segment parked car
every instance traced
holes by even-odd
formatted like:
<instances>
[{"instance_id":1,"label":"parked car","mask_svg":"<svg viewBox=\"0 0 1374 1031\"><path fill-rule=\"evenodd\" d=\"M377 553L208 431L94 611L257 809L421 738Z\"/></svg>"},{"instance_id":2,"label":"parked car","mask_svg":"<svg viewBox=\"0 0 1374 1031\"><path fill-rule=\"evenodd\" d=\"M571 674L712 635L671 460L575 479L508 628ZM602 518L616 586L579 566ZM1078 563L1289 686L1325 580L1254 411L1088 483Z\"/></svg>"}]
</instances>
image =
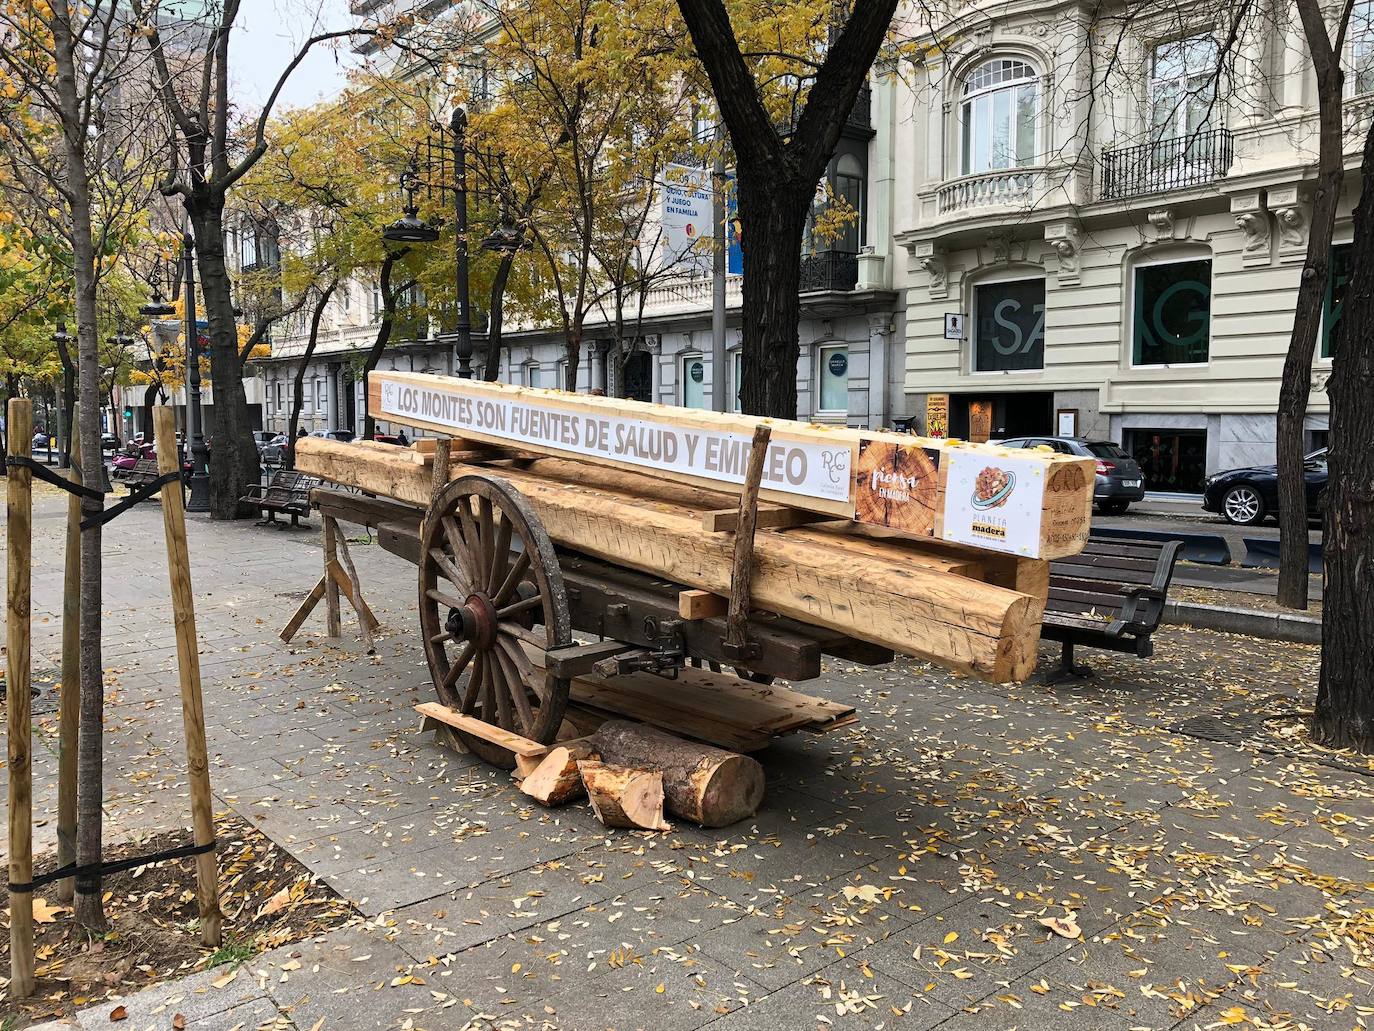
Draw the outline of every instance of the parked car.
<instances>
[{"instance_id":1,"label":"parked car","mask_svg":"<svg viewBox=\"0 0 1374 1031\"><path fill-rule=\"evenodd\" d=\"M286 434L278 433L260 448L260 457L265 464L274 465L281 465L287 448L288 438Z\"/></svg>"},{"instance_id":2,"label":"parked car","mask_svg":"<svg viewBox=\"0 0 1374 1031\"><path fill-rule=\"evenodd\" d=\"M1131 503L1141 501L1144 496L1143 474L1138 464L1118 445L1112 442L1074 437L1026 437L1000 441L1003 446L1025 448L1047 446L1060 453L1092 458L1096 465L1094 500L1099 512L1105 515L1120 515L1127 511Z\"/></svg>"},{"instance_id":3,"label":"parked car","mask_svg":"<svg viewBox=\"0 0 1374 1031\"><path fill-rule=\"evenodd\" d=\"M105 451L117 451L121 446L121 442L119 438L116 434L109 432L102 433L102 449Z\"/></svg>"},{"instance_id":4,"label":"parked car","mask_svg":"<svg viewBox=\"0 0 1374 1031\"><path fill-rule=\"evenodd\" d=\"M1276 515L1278 510L1278 478L1276 465L1265 465L1223 471L1207 478L1204 487L1202 506L1204 510L1221 514L1226 521L1239 525L1257 525L1270 515ZM1304 469L1308 518L1317 518L1320 514L1321 496L1327 484L1327 449L1323 448L1304 457Z\"/></svg>"},{"instance_id":5,"label":"parked car","mask_svg":"<svg viewBox=\"0 0 1374 1031\"><path fill-rule=\"evenodd\" d=\"M340 442L349 443L355 439L355 434L350 430L344 430L315 430L311 432L310 436L335 440Z\"/></svg>"},{"instance_id":6,"label":"parked car","mask_svg":"<svg viewBox=\"0 0 1374 1031\"><path fill-rule=\"evenodd\" d=\"M264 448L280 435L277 431L263 430L252 431L253 440L261 456Z\"/></svg>"},{"instance_id":7,"label":"parked car","mask_svg":"<svg viewBox=\"0 0 1374 1031\"><path fill-rule=\"evenodd\" d=\"M372 440L379 442L405 447L410 445L398 435L394 435L379 433L374 433Z\"/></svg>"},{"instance_id":8,"label":"parked car","mask_svg":"<svg viewBox=\"0 0 1374 1031\"><path fill-rule=\"evenodd\" d=\"M31 447L33 451L46 451L49 446L51 438L47 431L43 430L37 430L34 434L31 443Z\"/></svg>"}]
</instances>

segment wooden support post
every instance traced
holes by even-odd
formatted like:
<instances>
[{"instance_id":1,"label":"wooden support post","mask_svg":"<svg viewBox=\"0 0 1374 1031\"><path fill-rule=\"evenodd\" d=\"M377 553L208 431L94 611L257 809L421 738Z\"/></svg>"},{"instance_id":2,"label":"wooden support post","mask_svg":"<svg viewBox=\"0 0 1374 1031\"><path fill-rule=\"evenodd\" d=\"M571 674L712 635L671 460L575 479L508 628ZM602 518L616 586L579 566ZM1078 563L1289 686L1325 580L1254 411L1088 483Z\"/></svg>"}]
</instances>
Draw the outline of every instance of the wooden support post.
<instances>
[{"instance_id":1,"label":"wooden support post","mask_svg":"<svg viewBox=\"0 0 1374 1031\"><path fill-rule=\"evenodd\" d=\"M337 564L337 548L338 528L337 521L332 517L322 516L325 577L326 623L326 635L333 640L341 637L341 615L339 586L329 574L331 565Z\"/></svg>"},{"instance_id":2,"label":"wooden support post","mask_svg":"<svg viewBox=\"0 0 1374 1031\"><path fill-rule=\"evenodd\" d=\"M179 481L161 491L177 654L195 845L203 846L215 841L213 815L192 583L182 495ZM222 917L219 901L216 852L208 851L196 856L198 904L203 945L217 948L222 942ZM181 471L175 441L174 410L160 405L153 410L159 471L164 475Z\"/></svg>"},{"instance_id":3,"label":"wooden support post","mask_svg":"<svg viewBox=\"0 0 1374 1031\"><path fill-rule=\"evenodd\" d=\"M32 878L32 779L31 762L30 649L32 510L32 472L26 468L14 467L7 470L7 615L8 819L9 879L12 884L28 884ZM34 990L34 953L32 892L10 891L10 999L27 998ZM32 436L31 402L23 397L8 400L7 455L28 458Z\"/></svg>"},{"instance_id":4,"label":"wooden support post","mask_svg":"<svg viewBox=\"0 0 1374 1031\"><path fill-rule=\"evenodd\" d=\"M57 866L62 867L75 862L77 853L77 756L79 736L80 678L80 543L81 499L76 493L67 496L67 511L59 704L59 748L57 846ZM68 478L76 484L81 484L79 430L72 431L72 457ZM58 881L57 894L60 901L70 903L74 897L74 877Z\"/></svg>"},{"instance_id":5,"label":"wooden support post","mask_svg":"<svg viewBox=\"0 0 1374 1031\"><path fill-rule=\"evenodd\" d=\"M448 483L450 476L450 454L452 441L447 437L434 440L432 475L431 503Z\"/></svg>"},{"instance_id":6,"label":"wooden support post","mask_svg":"<svg viewBox=\"0 0 1374 1031\"><path fill-rule=\"evenodd\" d=\"M300 628L313 609L324 596L329 575L327 571L317 582L280 633L280 637L284 642L289 643Z\"/></svg>"},{"instance_id":7,"label":"wooden support post","mask_svg":"<svg viewBox=\"0 0 1374 1031\"><path fill-rule=\"evenodd\" d=\"M757 517L758 494L771 434L769 425L761 424L755 427L747 472L740 496L738 526L734 543L731 587L727 614L725 644L739 659L747 661L747 625L750 603L750 582L752 578L754 541Z\"/></svg>"}]
</instances>

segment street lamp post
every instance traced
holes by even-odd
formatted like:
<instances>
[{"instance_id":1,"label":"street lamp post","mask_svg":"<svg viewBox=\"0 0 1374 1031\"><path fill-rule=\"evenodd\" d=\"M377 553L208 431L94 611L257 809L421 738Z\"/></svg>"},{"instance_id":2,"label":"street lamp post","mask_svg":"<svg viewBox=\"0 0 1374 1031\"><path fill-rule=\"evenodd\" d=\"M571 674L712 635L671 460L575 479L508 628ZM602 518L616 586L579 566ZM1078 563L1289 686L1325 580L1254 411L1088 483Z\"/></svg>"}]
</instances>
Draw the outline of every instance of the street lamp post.
<instances>
[{"instance_id":1,"label":"street lamp post","mask_svg":"<svg viewBox=\"0 0 1374 1031\"><path fill-rule=\"evenodd\" d=\"M116 334L107 338L107 343L117 349L117 353L123 354L134 344L134 338L124 332L117 332ZM113 401L114 389L114 373L112 372L110 395L111 404L109 430L114 433L117 418ZM124 420L123 429L123 434L126 439L132 435L131 426L131 418Z\"/></svg>"},{"instance_id":2,"label":"street lamp post","mask_svg":"<svg viewBox=\"0 0 1374 1031\"><path fill-rule=\"evenodd\" d=\"M470 314L470 289L467 235L468 228L467 215L466 140L467 115L462 107L455 107L451 119L451 127L454 137L455 185L455 249L458 311L455 354L458 377L472 378L471 360L473 353Z\"/></svg>"},{"instance_id":3,"label":"street lamp post","mask_svg":"<svg viewBox=\"0 0 1374 1031\"><path fill-rule=\"evenodd\" d=\"M203 435L201 399L201 380L199 366L199 337L196 319L194 272L194 239L187 231L183 237L182 256L185 293L184 329L186 340L186 353L188 400L187 432L191 463L190 491L186 506L188 512L208 512L210 508L208 477L208 452Z\"/></svg>"},{"instance_id":4,"label":"street lamp post","mask_svg":"<svg viewBox=\"0 0 1374 1031\"><path fill-rule=\"evenodd\" d=\"M59 321L51 338L58 348L63 358L63 385L57 407L58 430L57 437L59 451L58 464L61 469L69 466L67 442L70 428L67 424L67 412L66 399L71 388L66 349L72 339L66 329L65 322ZM51 461L51 444L49 444L47 461Z\"/></svg>"}]
</instances>

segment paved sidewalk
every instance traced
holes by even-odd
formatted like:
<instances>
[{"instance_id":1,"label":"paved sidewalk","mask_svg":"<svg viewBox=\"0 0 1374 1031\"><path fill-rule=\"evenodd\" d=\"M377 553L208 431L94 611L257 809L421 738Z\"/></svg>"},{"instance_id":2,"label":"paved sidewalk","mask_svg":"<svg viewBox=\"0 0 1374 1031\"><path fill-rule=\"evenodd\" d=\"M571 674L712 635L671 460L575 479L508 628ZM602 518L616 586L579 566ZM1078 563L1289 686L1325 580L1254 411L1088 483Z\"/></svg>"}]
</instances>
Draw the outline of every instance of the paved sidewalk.
<instances>
[{"instance_id":1,"label":"paved sidewalk","mask_svg":"<svg viewBox=\"0 0 1374 1031\"><path fill-rule=\"evenodd\" d=\"M78 1014L80 1028L169 1029L177 1012L197 1031L274 1026L312 1031L400 1028L700 1029L1153 1029L1231 1026L1353 1029L1374 1015L1374 768L1354 759L1324 761L1287 731L1310 700L1319 658L1315 649L1170 627L1151 661L1087 652L1100 676L1074 685L996 687L908 662L872 670L837 662L810 690L859 706L858 728L783 740L761 756L770 778L765 806L755 819L718 831L684 825L659 836L606 831L582 805L545 812L478 760L445 752L417 733L413 703L433 696L415 630L413 569L373 547L353 545L366 596L384 625L376 655L320 644L321 612L289 649L275 634L320 572L318 533L191 521L191 541L215 789L220 803L251 821L358 907L353 925L250 959L227 984L222 967L124 999L128 1019L110 1023L111 1002ZM108 803L113 834L182 823L181 739L160 514L151 503L113 523L107 537ZM36 522L35 671L57 666L63 503L40 497ZM40 749L35 769L37 804L51 803L55 758ZM39 849L51 846L51 823L37 829Z\"/></svg>"}]
</instances>

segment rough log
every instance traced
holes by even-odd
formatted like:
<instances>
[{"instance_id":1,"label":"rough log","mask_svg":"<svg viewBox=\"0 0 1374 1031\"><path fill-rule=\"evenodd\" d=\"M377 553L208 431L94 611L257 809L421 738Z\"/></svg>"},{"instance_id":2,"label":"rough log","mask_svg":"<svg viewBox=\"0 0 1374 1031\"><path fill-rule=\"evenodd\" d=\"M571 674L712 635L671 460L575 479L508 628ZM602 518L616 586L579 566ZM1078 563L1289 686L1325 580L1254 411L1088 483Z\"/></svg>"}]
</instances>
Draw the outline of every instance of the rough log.
<instances>
[{"instance_id":1,"label":"rough log","mask_svg":"<svg viewBox=\"0 0 1374 1031\"><path fill-rule=\"evenodd\" d=\"M663 817L664 798L662 776L659 772L608 765L594 760L582 760L577 765L591 805L599 820L606 826L661 831L672 830Z\"/></svg>"},{"instance_id":2,"label":"rough log","mask_svg":"<svg viewBox=\"0 0 1374 1031\"><path fill-rule=\"evenodd\" d=\"M824 542L794 536L815 531L762 531L756 536L752 593L755 606L999 682L1025 679L1033 671L1037 653L1040 602L1025 593L930 568L910 560L912 541L895 544L884 558L882 541L861 540L862 555L839 536L824 535ZM454 464L450 475L500 475L526 496L555 542L602 559L724 596L729 594L733 555L732 538L702 530L699 514L676 506L589 487L577 480L553 482L530 472L508 468L497 470ZM411 463L405 450L389 455L322 438L301 439L296 463L302 471L414 504L427 504L432 490L428 471Z\"/></svg>"},{"instance_id":3,"label":"rough log","mask_svg":"<svg viewBox=\"0 0 1374 1031\"><path fill-rule=\"evenodd\" d=\"M618 765L654 770L661 773L667 810L706 827L724 827L754 815L764 796L765 778L762 766L752 758L683 739L643 725L626 721L612 720L602 725L591 739L604 760Z\"/></svg>"},{"instance_id":4,"label":"rough log","mask_svg":"<svg viewBox=\"0 0 1374 1031\"><path fill-rule=\"evenodd\" d=\"M589 744L583 742L553 747L533 771L525 776L520 786L520 790L544 806L553 807L560 806L581 796L585 791L578 767L579 761L599 759L595 749Z\"/></svg>"}]
</instances>

